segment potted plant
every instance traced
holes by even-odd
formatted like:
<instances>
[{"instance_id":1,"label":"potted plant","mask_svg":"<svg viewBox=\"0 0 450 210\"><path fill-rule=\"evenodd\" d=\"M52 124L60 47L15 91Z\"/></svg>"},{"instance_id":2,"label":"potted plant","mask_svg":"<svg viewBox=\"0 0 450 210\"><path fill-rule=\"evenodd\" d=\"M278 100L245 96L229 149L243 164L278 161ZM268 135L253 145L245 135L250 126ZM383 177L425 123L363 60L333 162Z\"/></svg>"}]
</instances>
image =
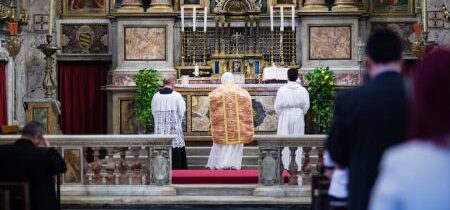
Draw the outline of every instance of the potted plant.
<instances>
[{"instance_id":1,"label":"potted plant","mask_svg":"<svg viewBox=\"0 0 450 210\"><path fill-rule=\"evenodd\" d=\"M334 102L336 90L335 89L335 76L334 72L329 69L329 67L316 67L313 71L306 73L306 78L308 85L308 90L311 100L312 121L316 124L318 131L315 133L326 133L328 129L330 120L331 119L334 107Z\"/></svg>"},{"instance_id":2,"label":"potted plant","mask_svg":"<svg viewBox=\"0 0 450 210\"><path fill-rule=\"evenodd\" d=\"M145 68L141 70L135 75L134 80L138 89L135 95L136 115L136 119L140 127L142 126L147 132L153 131L154 124L152 112L151 107L151 102L154 95L155 95L162 85L162 81L160 72L154 69L149 69Z\"/></svg>"}]
</instances>

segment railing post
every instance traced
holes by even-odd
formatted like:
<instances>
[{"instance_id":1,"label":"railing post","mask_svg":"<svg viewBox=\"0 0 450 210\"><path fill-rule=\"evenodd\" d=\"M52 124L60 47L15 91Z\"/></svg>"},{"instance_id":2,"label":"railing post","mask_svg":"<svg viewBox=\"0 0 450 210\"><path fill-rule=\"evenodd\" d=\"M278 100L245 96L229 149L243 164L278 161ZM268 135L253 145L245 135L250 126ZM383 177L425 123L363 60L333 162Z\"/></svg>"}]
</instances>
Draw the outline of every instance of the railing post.
<instances>
[{"instance_id":1,"label":"railing post","mask_svg":"<svg viewBox=\"0 0 450 210\"><path fill-rule=\"evenodd\" d=\"M269 186L280 185L282 182L281 171L282 173L281 166L281 151L279 147L260 147L260 151L258 163L259 167L259 184L265 186Z\"/></svg>"},{"instance_id":2,"label":"railing post","mask_svg":"<svg viewBox=\"0 0 450 210\"><path fill-rule=\"evenodd\" d=\"M298 185L298 173L299 175L298 168L299 168L297 164L296 157L296 152L298 148L299 147L289 147L290 153L290 162L288 170L290 176L289 177L289 185Z\"/></svg>"},{"instance_id":3,"label":"railing post","mask_svg":"<svg viewBox=\"0 0 450 210\"><path fill-rule=\"evenodd\" d=\"M310 180L311 169L310 162L310 157L311 147L303 147L304 154L304 158L301 172L303 179L303 184L305 184L305 181L308 181L309 184Z\"/></svg>"}]
</instances>

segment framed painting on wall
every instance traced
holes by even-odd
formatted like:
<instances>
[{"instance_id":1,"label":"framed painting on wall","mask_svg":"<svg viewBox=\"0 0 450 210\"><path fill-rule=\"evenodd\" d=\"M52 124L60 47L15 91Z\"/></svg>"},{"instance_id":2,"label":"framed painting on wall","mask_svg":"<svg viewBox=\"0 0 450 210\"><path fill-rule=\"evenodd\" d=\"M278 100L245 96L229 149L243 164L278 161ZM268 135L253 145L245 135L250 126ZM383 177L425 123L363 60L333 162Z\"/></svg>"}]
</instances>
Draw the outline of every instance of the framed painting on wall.
<instances>
[{"instance_id":1,"label":"framed painting on wall","mask_svg":"<svg viewBox=\"0 0 450 210\"><path fill-rule=\"evenodd\" d=\"M124 26L124 61L164 61L167 59L166 50L166 26Z\"/></svg>"},{"instance_id":2,"label":"framed painting on wall","mask_svg":"<svg viewBox=\"0 0 450 210\"><path fill-rule=\"evenodd\" d=\"M352 35L351 25L336 26L320 25L315 26L308 26L309 32L309 60L352 60L352 47L351 42L352 38L351 33Z\"/></svg>"},{"instance_id":3,"label":"framed painting on wall","mask_svg":"<svg viewBox=\"0 0 450 210\"><path fill-rule=\"evenodd\" d=\"M63 0L63 16L72 16L89 17L102 16L106 16L108 7L109 0Z\"/></svg>"},{"instance_id":4,"label":"framed painting on wall","mask_svg":"<svg viewBox=\"0 0 450 210\"><path fill-rule=\"evenodd\" d=\"M371 9L371 13L374 15L388 15L386 16L393 15L413 15L414 13L414 0L372 0L370 1Z\"/></svg>"}]
</instances>

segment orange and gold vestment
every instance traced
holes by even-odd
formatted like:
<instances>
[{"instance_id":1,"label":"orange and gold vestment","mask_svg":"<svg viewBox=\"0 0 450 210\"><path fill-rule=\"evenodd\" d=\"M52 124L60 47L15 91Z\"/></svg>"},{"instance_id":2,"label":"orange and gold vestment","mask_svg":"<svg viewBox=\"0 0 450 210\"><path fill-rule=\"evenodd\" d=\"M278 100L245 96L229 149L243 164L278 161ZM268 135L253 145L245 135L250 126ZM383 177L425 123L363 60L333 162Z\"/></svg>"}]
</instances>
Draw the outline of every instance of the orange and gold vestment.
<instances>
[{"instance_id":1,"label":"orange and gold vestment","mask_svg":"<svg viewBox=\"0 0 450 210\"><path fill-rule=\"evenodd\" d=\"M236 85L229 83L218 87L209 94L210 119L211 121L211 131L214 143L219 144L243 144L252 142L254 133L253 116L252 102L250 94L244 89Z\"/></svg>"}]
</instances>

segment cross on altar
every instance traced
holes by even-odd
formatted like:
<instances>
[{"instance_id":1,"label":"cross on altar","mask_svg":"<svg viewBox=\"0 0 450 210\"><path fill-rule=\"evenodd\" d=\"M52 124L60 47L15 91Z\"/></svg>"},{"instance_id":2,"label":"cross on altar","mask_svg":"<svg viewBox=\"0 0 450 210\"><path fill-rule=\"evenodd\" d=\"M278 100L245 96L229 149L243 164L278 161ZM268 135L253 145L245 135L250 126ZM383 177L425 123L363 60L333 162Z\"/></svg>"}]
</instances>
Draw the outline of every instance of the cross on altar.
<instances>
[{"instance_id":1,"label":"cross on altar","mask_svg":"<svg viewBox=\"0 0 450 210\"><path fill-rule=\"evenodd\" d=\"M34 18L34 30L41 31L48 30L48 23L49 25L48 19L48 15L35 15Z\"/></svg>"}]
</instances>

